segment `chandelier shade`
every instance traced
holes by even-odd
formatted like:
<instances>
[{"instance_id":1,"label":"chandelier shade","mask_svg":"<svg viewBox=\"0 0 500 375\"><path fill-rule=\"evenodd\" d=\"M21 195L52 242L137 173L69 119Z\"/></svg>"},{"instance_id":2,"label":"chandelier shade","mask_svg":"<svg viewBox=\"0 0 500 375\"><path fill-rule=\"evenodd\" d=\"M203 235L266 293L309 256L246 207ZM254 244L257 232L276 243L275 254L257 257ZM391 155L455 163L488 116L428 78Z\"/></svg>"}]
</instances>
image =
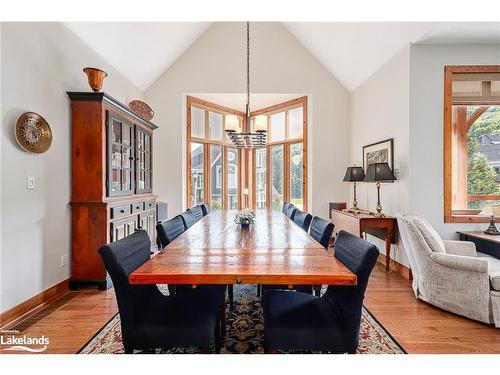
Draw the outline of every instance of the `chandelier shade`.
<instances>
[{"instance_id":1,"label":"chandelier shade","mask_svg":"<svg viewBox=\"0 0 500 375\"><path fill-rule=\"evenodd\" d=\"M240 133L241 131L240 123L239 118L235 115L226 115L225 117L225 121L224 128L225 126L225 131L229 132L233 132Z\"/></svg>"}]
</instances>

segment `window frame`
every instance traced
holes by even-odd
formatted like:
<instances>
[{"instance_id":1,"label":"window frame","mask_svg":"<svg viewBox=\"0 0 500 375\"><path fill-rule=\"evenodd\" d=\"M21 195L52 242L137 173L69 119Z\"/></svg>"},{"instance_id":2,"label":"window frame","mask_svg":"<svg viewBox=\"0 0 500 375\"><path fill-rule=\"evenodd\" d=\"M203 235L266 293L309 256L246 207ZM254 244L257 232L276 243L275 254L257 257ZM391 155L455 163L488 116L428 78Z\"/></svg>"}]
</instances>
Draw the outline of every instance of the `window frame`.
<instances>
[{"instance_id":1,"label":"window frame","mask_svg":"<svg viewBox=\"0 0 500 375\"><path fill-rule=\"evenodd\" d=\"M223 163L222 168L222 193L223 209L227 209L228 202L227 195L227 149L235 147L227 139L223 129L223 135L222 140L214 140L210 139L209 124L209 112L219 113L223 115L223 125L225 115L235 115L241 118L243 123L245 122L245 113L213 103L188 95L186 104L187 108L186 115L186 207L191 208L191 193L190 189L191 183L191 142L203 144L204 152L204 158L209 161L204 163L204 200L209 203L210 199L211 176L210 171L210 145L222 146ZM204 130L205 138L192 137L191 132L191 107L196 107L205 111L204 122ZM238 182L238 209L241 209L241 203L243 200L241 178ZM238 149L238 155L237 156L239 165L241 165L241 150Z\"/></svg>"},{"instance_id":2,"label":"window frame","mask_svg":"<svg viewBox=\"0 0 500 375\"><path fill-rule=\"evenodd\" d=\"M307 211L308 207L308 130L308 105L307 96L303 96L289 101L265 108L251 113L251 118L260 115L264 115L268 116L268 131L266 147L266 208L271 210L271 163L270 150L272 146L279 145L284 145L284 188L283 200L289 203L291 194L290 185L290 145L297 143L303 144L303 207L303 211ZM289 113L288 111L299 107L303 108L303 119L302 137L288 139L289 127ZM280 112L285 112L285 139L281 141L270 142L271 136L271 116ZM252 177L252 205L256 208L256 161L255 150L252 150L252 162L250 166Z\"/></svg>"},{"instance_id":3,"label":"window frame","mask_svg":"<svg viewBox=\"0 0 500 375\"><path fill-rule=\"evenodd\" d=\"M462 65L458 66L444 66L444 150L444 223L485 223L489 221L488 217L478 216L480 210L468 209L453 210L453 134L452 115L453 111L452 90L453 74L460 73L500 73L500 65Z\"/></svg>"}]
</instances>

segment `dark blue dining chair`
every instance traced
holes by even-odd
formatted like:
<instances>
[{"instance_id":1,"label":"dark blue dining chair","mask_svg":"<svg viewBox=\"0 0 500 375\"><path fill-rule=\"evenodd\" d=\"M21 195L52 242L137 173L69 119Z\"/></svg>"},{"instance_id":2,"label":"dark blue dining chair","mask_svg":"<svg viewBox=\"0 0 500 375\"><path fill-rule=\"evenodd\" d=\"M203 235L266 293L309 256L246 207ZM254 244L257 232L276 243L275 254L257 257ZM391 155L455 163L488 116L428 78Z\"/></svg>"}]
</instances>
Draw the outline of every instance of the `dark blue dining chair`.
<instances>
[{"instance_id":1,"label":"dark blue dining chair","mask_svg":"<svg viewBox=\"0 0 500 375\"><path fill-rule=\"evenodd\" d=\"M207 214L210 213L210 205L206 202L201 205L201 208L203 212L203 216L209 215Z\"/></svg>"},{"instance_id":2,"label":"dark blue dining chair","mask_svg":"<svg viewBox=\"0 0 500 375\"><path fill-rule=\"evenodd\" d=\"M301 227L301 228L308 233L312 218L312 214L306 213L301 210L297 209L293 219L294 222Z\"/></svg>"},{"instance_id":3,"label":"dark blue dining chair","mask_svg":"<svg viewBox=\"0 0 500 375\"><path fill-rule=\"evenodd\" d=\"M202 219L204 215L203 216L203 211L200 205L198 205L194 207L188 209L193 215L195 219L195 221L198 221Z\"/></svg>"},{"instance_id":4,"label":"dark blue dining chair","mask_svg":"<svg viewBox=\"0 0 500 375\"><path fill-rule=\"evenodd\" d=\"M318 242L327 250L330 244L330 242L333 232L334 228L334 224L330 221L321 218L317 216L315 216L312 221L310 228L310 235ZM320 296L321 290L322 285L313 286L314 293L318 296Z\"/></svg>"},{"instance_id":5,"label":"dark blue dining chair","mask_svg":"<svg viewBox=\"0 0 500 375\"><path fill-rule=\"evenodd\" d=\"M328 249L329 244L333 233L334 228L334 224L330 221L321 218L315 215L311 222L310 231L310 235L326 249Z\"/></svg>"},{"instance_id":6,"label":"dark blue dining chair","mask_svg":"<svg viewBox=\"0 0 500 375\"><path fill-rule=\"evenodd\" d=\"M186 230L190 228L192 225L196 223L196 219L194 215L193 216L193 212L188 209L184 212L179 215L182 217L184 225Z\"/></svg>"},{"instance_id":7,"label":"dark blue dining chair","mask_svg":"<svg viewBox=\"0 0 500 375\"><path fill-rule=\"evenodd\" d=\"M99 251L107 271L112 279L116 296L120 316L122 340L126 353L132 353L136 350L147 350L159 348L184 347L200 346L206 350L214 346L216 352L220 352L220 330L221 304L218 295L207 290L166 296L159 291L156 285L130 285L128 279L131 273L150 259L150 240L146 231L140 230L125 238L107 245L102 246Z\"/></svg>"},{"instance_id":8,"label":"dark blue dining chair","mask_svg":"<svg viewBox=\"0 0 500 375\"><path fill-rule=\"evenodd\" d=\"M335 243L334 256L357 276L357 285L348 286L330 285L323 296L319 297L308 294L295 292L274 290L268 291L264 294L264 330L265 352L271 352L278 350L303 351L317 351L337 353L355 353L358 345L363 302L369 277L376 263L379 252L376 246L345 231L341 231Z\"/></svg>"},{"instance_id":9,"label":"dark blue dining chair","mask_svg":"<svg viewBox=\"0 0 500 375\"><path fill-rule=\"evenodd\" d=\"M286 214L291 220L293 220L297 209L293 204L289 204Z\"/></svg>"},{"instance_id":10,"label":"dark blue dining chair","mask_svg":"<svg viewBox=\"0 0 500 375\"><path fill-rule=\"evenodd\" d=\"M165 222L158 223L156 227L159 239L160 239L161 248L164 248L168 245L185 231L184 222L180 214L172 219L164 221ZM186 292L191 290L193 286L186 284L181 284L177 285L173 284L168 284L168 289L170 294L173 295L173 294Z\"/></svg>"},{"instance_id":11,"label":"dark blue dining chair","mask_svg":"<svg viewBox=\"0 0 500 375\"><path fill-rule=\"evenodd\" d=\"M165 222L158 223L156 227L161 246L163 248L170 244L174 240L182 234L185 230L184 222L181 216L179 215L172 219L164 221Z\"/></svg>"}]
</instances>

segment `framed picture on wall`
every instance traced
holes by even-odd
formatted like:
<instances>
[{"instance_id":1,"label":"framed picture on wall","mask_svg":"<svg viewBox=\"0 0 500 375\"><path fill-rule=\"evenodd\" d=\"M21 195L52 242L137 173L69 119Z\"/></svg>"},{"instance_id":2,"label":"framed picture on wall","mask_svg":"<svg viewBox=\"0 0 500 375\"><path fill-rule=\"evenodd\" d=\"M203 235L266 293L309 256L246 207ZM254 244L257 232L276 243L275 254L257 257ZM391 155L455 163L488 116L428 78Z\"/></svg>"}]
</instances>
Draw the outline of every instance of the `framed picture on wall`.
<instances>
[{"instance_id":1,"label":"framed picture on wall","mask_svg":"<svg viewBox=\"0 0 500 375\"><path fill-rule=\"evenodd\" d=\"M389 164L391 170L394 170L394 159L393 142L393 138L385 140L364 146L363 147L363 168L366 174L367 169L370 164L377 163L381 163L385 162Z\"/></svg>"}]
</instances>

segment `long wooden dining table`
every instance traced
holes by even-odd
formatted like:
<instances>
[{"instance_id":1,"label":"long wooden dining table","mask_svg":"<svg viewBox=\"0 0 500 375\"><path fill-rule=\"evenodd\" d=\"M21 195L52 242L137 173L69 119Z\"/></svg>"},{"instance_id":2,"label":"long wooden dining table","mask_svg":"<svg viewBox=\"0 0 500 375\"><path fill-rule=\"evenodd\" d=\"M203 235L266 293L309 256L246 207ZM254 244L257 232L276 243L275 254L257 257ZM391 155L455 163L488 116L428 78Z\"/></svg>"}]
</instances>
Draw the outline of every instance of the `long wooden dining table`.
<instances>
[{"instance_id":1,"label":"long wooden dining table","mask_svg":"<svg viewBox=\"0 0 500 375\"><path fill-rule=\"evenodd\" d=\"M255 222L248 228L243 228L234 222L236 211L221 211L208 214L141 266L129 276L129 284L232 284L313 285L355 285L357 281L356 276L344 265L300 227L281 212L261 211L256 214Z\"/></svg>"}]
</instances>

